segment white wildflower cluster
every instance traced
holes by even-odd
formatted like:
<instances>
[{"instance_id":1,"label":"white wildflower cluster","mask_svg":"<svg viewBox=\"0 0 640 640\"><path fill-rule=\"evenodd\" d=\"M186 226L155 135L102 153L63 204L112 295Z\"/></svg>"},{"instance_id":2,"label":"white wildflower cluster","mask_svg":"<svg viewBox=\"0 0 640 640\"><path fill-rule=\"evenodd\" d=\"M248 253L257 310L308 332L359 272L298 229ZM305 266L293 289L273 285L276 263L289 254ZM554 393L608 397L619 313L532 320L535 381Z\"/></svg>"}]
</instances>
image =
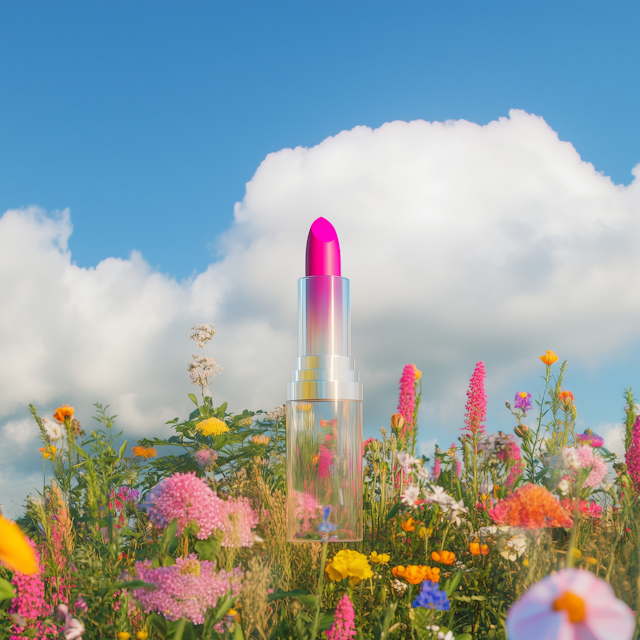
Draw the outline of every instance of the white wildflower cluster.
<instances>
[{"instance_id":1,"label":"white wildflower cluster","mask_svg":"<svg viewBox=\"0 0 640 640\"><path fill-rule=\"evenodd\" d=\"M192 328L192 332L189 337L192 341L193 339L199 347L204 348L206 344L210 341L217 332L214 329L214 325L202 324L197 324Z\"/></svg>"},{"instance_id":2,"label":"white wildflower cluster","mask_svg":"<svg viewBox=\"0 0 640 640\"><path fill-rule=\"evenodd\" d=\"M464 514L468 514L468 509L462 500L457 501L446 493L443 487L429 485L423 488L413 485L407 487L401 496L402 503L407 506L413 507L420 498L424 503L438 505L448 521L460 527Z\"/></svg>"},{"instance_id":3,"label":"white wildflower cluster","mask_svg":"<svg viewBox=\"0 0 640 640\"><path fill-rule=\"evenodd\" d=\"M454 640L454 636L452 631L446 631L448 632L441 631L439 625L427 625L425 628L433 633L432 637L438 640Z\"/></svg>"},{"instance_id":4,"label":"white wildflower cluster","mask_svg":"<svg viewBox=\"0 0 640 640\"><path fill-rule=\"evenodd\" d=\"M456 562L455 560L453 567L462 571L465 573L470 573L474 571L474 568L467 568L466 564L459 560L457 560Z\"/></svg>"},{"instance_id":5,"label":"white wildflower cluster","mask_svg":"<svg viewBox=\"0 0 640 640\"><path fill-rule=\"evenodd\" d=\"M285 406L278 406L273 411L266 413L266 420L275 422L284 418L285 414Z\"/></svg>"},{"instance_id":6,"label":"white wildflower cluster","mask_svg":"<svg viewBox=\"0 0 640 640\"><path fill-rule=\"evenodd\" d=\"M214 358L206 357L199 357L194 354L192 362L188 366L188 374L193 384L203 387L208 384L208 379L213 377L224 370L217 364Z\"/></svg>"},{"instance_id":7,"label":"white wildflower cluster","mask_svg":"<svg viewBox=\"0 0 640 640\"><path fill-rule=\"evenodd\" d=\"M57 422L53 422L45 418L42 419L45 431L47 435L52 441L56 441L62 438L64 434L63 430L62 425Z\"/></svg>"},{"instance_id":8,"label":"white wildflower cluster","mask_svg":"<svg viewBox=\"0 0 640 640\"><path fill-rule=\"evenodd\" d=\"M491 525L492 526L481 527L477 533L473 533L468 536L469 541L476 541L491 536L501 541L498 548L503 547L499 554L505 558L514 561L525 553L527 549L527 539L525 530L517 527Z\"/></svg>"},{"instance_id":9,"label":"white wildflower cluster","mask_svg":"<svg viewBox=\"0 0 640 640\"><path fill-rule=\"evenodd\" d=\"M408 587L408 585L396 579L392 579L394 580L391 580L391 586L394 591L400 596L405 592Z\"/></svg>"}]
</instances>

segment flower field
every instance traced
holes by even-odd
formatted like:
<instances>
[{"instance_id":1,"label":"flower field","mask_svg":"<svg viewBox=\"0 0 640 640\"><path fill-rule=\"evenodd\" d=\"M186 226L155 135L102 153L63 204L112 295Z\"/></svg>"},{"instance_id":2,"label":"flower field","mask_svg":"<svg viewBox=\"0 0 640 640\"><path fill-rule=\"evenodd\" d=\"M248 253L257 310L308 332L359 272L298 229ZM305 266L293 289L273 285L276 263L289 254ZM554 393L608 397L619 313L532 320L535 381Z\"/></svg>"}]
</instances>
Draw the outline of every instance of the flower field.
<instances>
[{"instance_id":1,"label":"flower field","mask_svg":"<svg viewBox=\"0 0 640 640\"><path fill-rule=\"evenodd\" d=\"M331 507L311 506L320 523L303 542L286 542L286 411L228 413L226 404L215 406L208 386L221 369L213 358L195 356L188 373L201 395L189 394L195 408L185 420L171 420L172 437L113 445L118 435L107 407L96 405L95 430L82 426L72 407L64 405L49 419L30 407L42 437L43 485L35 490L17 524L0 516L0 638L234 639L389 639L630 640L639 636L638 603L640 596L640 419L631 389L625 395L626 456L623 462L606 450L599 434L575 431L577 408L554 352L543 354L539 396L514 389L514 400L505 404L513 419L513 432L486 434L485 364L478 362L471 377L460 437L446 451L437 447L431 457L416 457L422 373L410 364L401 374L398 410L377 438L363 442L363 542L334 542ZM197 325L191 338L203 348L216 333L211 325Z\"/></svg>"}]
</instances>

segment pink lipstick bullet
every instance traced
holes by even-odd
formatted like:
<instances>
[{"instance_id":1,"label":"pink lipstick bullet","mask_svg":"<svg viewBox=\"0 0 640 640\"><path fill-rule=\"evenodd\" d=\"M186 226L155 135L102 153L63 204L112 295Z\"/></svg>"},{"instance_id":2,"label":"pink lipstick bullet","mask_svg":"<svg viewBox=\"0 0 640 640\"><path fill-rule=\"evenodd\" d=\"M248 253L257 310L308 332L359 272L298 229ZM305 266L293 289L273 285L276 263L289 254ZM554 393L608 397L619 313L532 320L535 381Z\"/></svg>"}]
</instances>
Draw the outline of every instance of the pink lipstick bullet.
<instances>
[{"instance_id":1,"label":"pink lipstick bullet","mask_svg":"<svg viewBox=\"0 0 640 640\"><path fill-rule=\"evenodd\" d=\"M325 539L336 541L362 541L362 385L351 354L351 328L349 280L341 276L340 247L335 229L325 218L318 218L312 225L308 236L306 255L306 276L298 281L298 357L287 388L287 457L288 513L287 540L292 541L311 541Z\"/></svg>"}]
</instances>

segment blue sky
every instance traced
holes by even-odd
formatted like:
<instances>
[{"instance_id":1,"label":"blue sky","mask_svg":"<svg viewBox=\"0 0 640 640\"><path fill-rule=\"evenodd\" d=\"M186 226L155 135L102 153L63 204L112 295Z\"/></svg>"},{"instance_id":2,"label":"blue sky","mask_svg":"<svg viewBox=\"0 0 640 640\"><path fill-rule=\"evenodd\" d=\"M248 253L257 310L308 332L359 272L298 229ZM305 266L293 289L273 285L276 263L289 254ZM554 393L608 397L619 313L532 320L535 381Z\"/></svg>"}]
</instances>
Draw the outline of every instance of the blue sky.
<instances>
[{"instance_id":1,"label":"blue sky","mask_svg":"<svg viewBox=\"0 0 640 640\"><path fill-rule=\"evenodd\" d=\"M61 403L73 403L83 424L89 424L93 402L110 403L128 440L162 432L164 421L189 411L186 365L193 351L186 337L194 322L213 322L219 330L210 352L225 369L213 388L218 399L228 399L232 410L270 408L281 402L295 352L295 279L302 274L305 237L313 217L325 215L336 224L352 284L355 353L365 384L365 437L375 435L397 404L397 381L405 363L414 361L424 372L423 444L448 446L462 425L466 389L476 361L486 361L490 432L513 426L503 403L519 390L539 390L540 354L550 348L569 361L567 387L575 392L580 424L613 433L622 416L622 389L632 385L640 396L640 305L636 274L640 272L640 180L631 173L640 163L640 4L636 2L434 2L239 2L91 1L40 2L0 0L0 299L11 301L0 316L0 434L7 446L0 454L0 503L17 505L41 474L36 432L26 409L31 401L47 416ZM453 121L446 127L427 125L416 121Z\"/></svg>"},{"instance_id":2,"label":"blue sky","mask_svg":"<svg viewBox=\"0 0 640 640\"><path fill-rule=\"evenodd\" d=\"M618 183L629 184L631 168L640 161L640 38L640 5L636 2L343 2L85 2L41 3L0 1L0 141L0 211L34 203L49 211L70 207L74 229L70 244L77 265L90 267L109 256L126 257L137 248L151 265L180 279L203 270L216 254L216 237L231 225L234 203L243 199L245 185L267 154L288 147L316 145L327 137L360 124L376 127L387 121L467 119L483 125L516 107L541 116L588 161Z\"/></svg>"}]
</instances>

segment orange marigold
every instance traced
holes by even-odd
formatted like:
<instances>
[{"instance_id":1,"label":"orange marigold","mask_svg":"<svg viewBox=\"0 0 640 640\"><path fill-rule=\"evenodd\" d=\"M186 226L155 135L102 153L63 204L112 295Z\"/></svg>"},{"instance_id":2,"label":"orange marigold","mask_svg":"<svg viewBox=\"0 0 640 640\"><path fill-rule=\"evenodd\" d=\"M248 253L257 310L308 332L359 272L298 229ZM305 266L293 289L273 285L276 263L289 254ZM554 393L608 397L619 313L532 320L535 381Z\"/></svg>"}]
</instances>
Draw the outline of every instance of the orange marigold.
<instances>
[{"instance_id":1,"label":"orange marigold","mask_svg":"<svg viewBox=\"0 0 640 640\"><path fill-rule=\"evenodd\" d=\"M417 522L414 518L410 517L409 518L401 523L401 528L406 532L411 532L415 531L416 526Z\"/></svg>"},{"instance_id":2,"label":"orange marigold","mask_svg":"<svg viewBox=\"0 0 640 640\"><path fill-rule=\"evenodd\" d=\"M571 391L567 391L563 389L558 395L558 399L561 400L565 404L572 403L574 400L574 396L572 392Z\"/></svg>"},{"instance_id":3,"label":"orange marigold","mask_svg":"<svg viewBox=\"0 0 640 640\"><path fill-rule=\"evenodd\" d=\"M439 582L440 578L440 569L422 565L412 565L404 566L400 565L392 568L392 574L397 578L402 578L413 585L419 584L428 579L434 582Z\"/></svg>"},{"instance_id":4,"label":"orange marigold","mask_svg":"<svg viewBox=\"0 0 640 640\"><path fill-rule=\"evenodd\" d=\"M134 457L142 457L146 459L150 457L156 457L157 453L154 447L145 448L140 446L131 447L134 454Z\"/></svg>"},{"instance_id":5,"label":"orange marigold","mask_svg":"<svg viewBox=\"0 0 640 640\"><path fill-rule=\"evenodd\" d=\"M572 520L556 498L544 487L529 483L520 488L507 498L498 502L493 508L489 509L489 515L497 524L532 529L551 527L572 527Z\"/></svg>"},{"instance_id":6,"label":"orange marigold","mask_svg":"<svg viewBox=\"0 0 640 640\"><path fill-rule=\"evenodd\" d=\"M454 552L446 551L447 550L439 552L432 552L431 556L432 560L446 565L450 565L454 562L456 557Z\"/></svg>"},{"instance_id":7,"label":"orange marigold","mask_svg":"<svg viewBox=\"0 0 640 640\"><path fill-rule=\"evenodd\" d=\"M486 544L481 545L477 542L470 543L470 544L469 549L472 555L489 555L489 550Z\"/></svg>"},{"instance_id":8,"label":"orange marigold","mask_svg":"<svg viewBox=\"0 0 640 640\"><path fill-rule=\"evenodd\" d=\"M74 412L74 408L67 404L57 408L55 412L53 417L57 422L61 423L65 422L65 418L69 417L70 420L73 416Z\"/></svg>"},{"instance_id":9,"label":"orange marigold","mask_svg":"<svg viewBox=\"0 0 640 640\"><path fill-rule=\"evenodd\" d=\"M541 361L548 366L549 366L555 363L558 359L558 357L553 351L547 350L545 354L542 356L540 356Z\"/></svg>"}]
</instances>

